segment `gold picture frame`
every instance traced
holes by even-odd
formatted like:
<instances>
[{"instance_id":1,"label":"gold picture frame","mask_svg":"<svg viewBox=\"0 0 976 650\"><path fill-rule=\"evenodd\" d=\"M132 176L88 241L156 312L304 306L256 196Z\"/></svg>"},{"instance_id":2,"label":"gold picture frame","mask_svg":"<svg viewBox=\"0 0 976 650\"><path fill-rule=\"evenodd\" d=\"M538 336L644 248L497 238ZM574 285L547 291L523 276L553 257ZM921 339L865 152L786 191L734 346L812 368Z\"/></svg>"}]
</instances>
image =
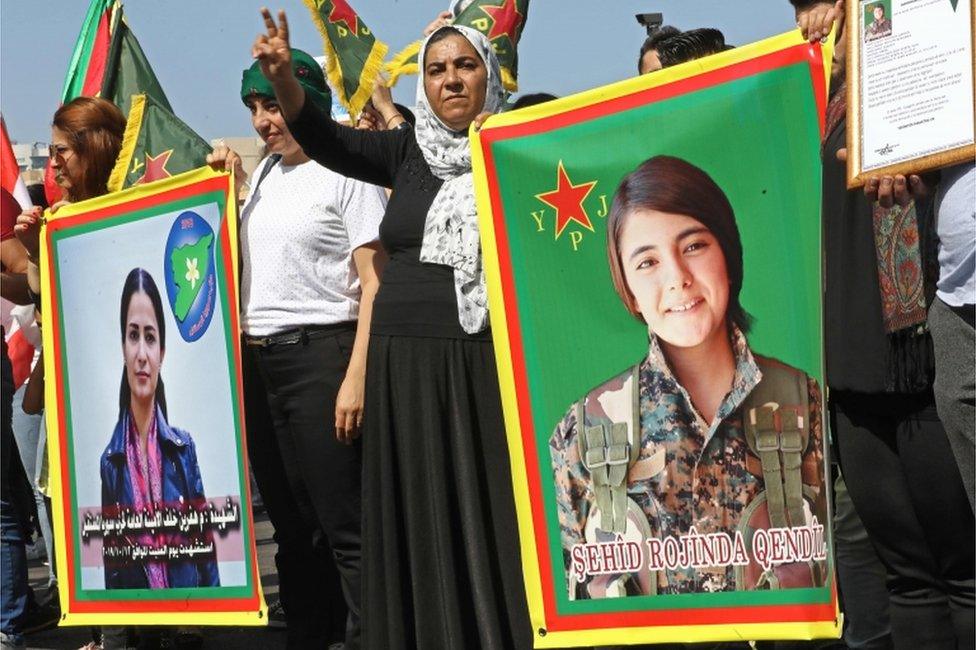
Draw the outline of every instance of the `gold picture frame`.
<instances>
[{"instance_id":1,"label":"gold picture frame","mask_svg":"<svg viewBox=\"0 0 976 650\"><path fill-rule=\"evenodd\" d=\"M865 166L864 95L865 86L862 82L865 72L861 46L868 40L883 43L885 39L891 39L893 56L899 56L898 48L904 48L911 37L906 38L898 29L897 12L889 10L892 6L899 7L906 4L904 0L849 0L846 11L847 39L847 182L848 188L862 187L870 177L919 173L944 167L976 158L976 141L971 130L968 142L899 159L891 164ZM973 0L943 0L957 16L960 8L968 8L968 72L963 72L959 82L969 85L969 105L951 110L969 110L970 117L976 113L974 74L976 67L976 16ZM880 5L882 21L877 29L867 21L866 14ZM912 6L912 12L935 8L945 10L941 3L930 3L919 8ZM873 151L879 155L888 153L886 147L893 149L899 145L886 143L882 148ZM929 16L925 29L932 29ZM890 17L883 17L886 8ZM903 129L917 125L909 123ZM879 20L876 11L874 21ZM959 25L952 25L956 31Z\"/></svg>"}]
</instances>

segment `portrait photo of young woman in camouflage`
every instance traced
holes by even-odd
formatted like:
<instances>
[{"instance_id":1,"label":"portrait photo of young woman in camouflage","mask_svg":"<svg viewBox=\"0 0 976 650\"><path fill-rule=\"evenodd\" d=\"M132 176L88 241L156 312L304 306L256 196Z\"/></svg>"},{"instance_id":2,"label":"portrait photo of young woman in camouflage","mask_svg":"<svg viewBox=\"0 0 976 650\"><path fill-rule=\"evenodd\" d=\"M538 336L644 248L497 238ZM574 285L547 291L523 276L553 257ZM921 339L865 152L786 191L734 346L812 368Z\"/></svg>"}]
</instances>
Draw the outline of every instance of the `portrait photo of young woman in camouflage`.
<instances>
[{"instance_id":1,"label":"portrait photo of young woman in camouflage","mask_svg":"<svg viewBox=\"0 0 976 650\"><path fill-rule=\"evenodd\" d=\"M569 407L549 440L566 579L571 599L823 586L826 580L826 505L821 394L817 381L801 370L751 351L747 338L751 319L738 300L743 281L743 249L733 209L725 193L705 171L679 158L659 155L641 163L618 186L607 221L607 251L613 285L628 311L647 325L649 344L644 357L622 373L600 383Z\"/></svg>"}]
</instances>

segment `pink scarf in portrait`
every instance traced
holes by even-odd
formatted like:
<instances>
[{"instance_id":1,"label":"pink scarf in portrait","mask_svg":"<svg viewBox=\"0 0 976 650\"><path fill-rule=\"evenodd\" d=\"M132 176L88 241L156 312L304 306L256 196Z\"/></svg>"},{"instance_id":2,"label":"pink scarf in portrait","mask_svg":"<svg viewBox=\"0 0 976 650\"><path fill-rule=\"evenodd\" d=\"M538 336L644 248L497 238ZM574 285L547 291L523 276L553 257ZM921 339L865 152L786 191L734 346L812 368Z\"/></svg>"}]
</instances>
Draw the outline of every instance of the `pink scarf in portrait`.
<instances>
[{"instance_id":1,"label":"pink scarf in portrait","mask_svg":"<svg viewBox=\"0 0 976 650\"><path fill-rule=\"evenodd\" d=\"M150 423L147 439L146 452L143 452L138 442L139 436L131 414L127 415L126 432L126 456L132 489L134 510L151 514L155 512L156 507L162 505L162 466L157 433L157 421L154 413ZM168 588L166 565L163 561L154 560L144 563L150 589ZM138 543L147 548L158 548L166 542L164 537L160 532L154 536L148 532L144 532L138 536Z\"/></svg>"}]
</instances>

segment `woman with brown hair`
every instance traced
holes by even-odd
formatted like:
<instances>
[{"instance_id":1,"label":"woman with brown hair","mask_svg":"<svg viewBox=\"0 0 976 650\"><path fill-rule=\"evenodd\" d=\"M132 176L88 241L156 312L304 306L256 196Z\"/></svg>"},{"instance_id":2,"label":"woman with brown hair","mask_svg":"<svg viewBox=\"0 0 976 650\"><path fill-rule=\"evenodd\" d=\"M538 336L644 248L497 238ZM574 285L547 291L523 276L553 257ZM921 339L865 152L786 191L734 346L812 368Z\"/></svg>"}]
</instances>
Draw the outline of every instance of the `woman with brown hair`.
<instances>
[{"instance_id":1,"label":"woman with brown hair","mask_svg":"<svg viewBox=\"0 0 976 650\"><path fill-rule=\"evenodd\" d=\"M56 111L52 124L52 136L49 148L50 164L55 174L55 180L62 193L62 199L51 206L52 213L62 205L97 197L108 192L107 184L110 174L121 149L126 120L119 108L107 100L95 97L78 97L63 105ZM30 262L28 273L31 289L35 294L39 293L39 275L36 264L38 258L40 223L43 209L36 206L18 216L15 232L28 251Z\"/></svg>"},{"instance_id":2,"label":"woman with brown hair","mask_svg":"<svg viewBox=\"0 0 976 650\"><path fill-rule=\"evenodd\" d=\"M597 598L615 596L820 586L826 581L825 546L821 542L812 557L764 569L753 560L752 537L757 530L826 527L820 390L815 380L800 370L752 352L746 339L751 320L738 299L743 281L743 250L732 206L719 186L702 169L675 157L657 156L642 163L620 182L607 223L607 250L613 284L627 310L648 326L649 350L640 362L592 389L569 408L549 439L569 598ZM619 536L648 549L684 546L687 540L726 538L731 550L743 546L736 558L656 566L652 556L631 574L589 575L577 570L580 546L618 540Z\"/></svg>"},{"instance_id":3,"label":"woman with brown hair","mask_svg":"<svg viewBox=\"0 0 976 650\"><path fill-rule=\"evenodd\" d=\"M108 180L121 148L126 120L121 110L108 100L95 97L78 97L60 107L54 114L49 155L56 182L62 193L62 199L51 206L52 213L63 205L91 199L108 193ZM28 277L32 292L39 294L39 275L36 264L39 250L39 237L42 213L41 208L35 207L18 217L15 232L28 251L29 258ZM126 646L129 630L122 628L102 628L102 645L92 642L91 647L117 648ZM141 628L149 638L158 636L158 631L147 628ZM195 636L194 632L182 631L177 633Z\"/></svg>"},{"instance_id":4,"label":"woman with brown hair","mask_svg":"<svg viewBox=\"0 0 976 650\"><path fill-rule=\"evenodd\" d=\"M107 182L121 147L126 121L122 113L112 102L96 97L79 97L61 106L55 114L52 126L52 142L49 148L51 166L55 173L56 182L62 190L64 199L73 203L107 193Z\"/></svg>"}]
</instances>

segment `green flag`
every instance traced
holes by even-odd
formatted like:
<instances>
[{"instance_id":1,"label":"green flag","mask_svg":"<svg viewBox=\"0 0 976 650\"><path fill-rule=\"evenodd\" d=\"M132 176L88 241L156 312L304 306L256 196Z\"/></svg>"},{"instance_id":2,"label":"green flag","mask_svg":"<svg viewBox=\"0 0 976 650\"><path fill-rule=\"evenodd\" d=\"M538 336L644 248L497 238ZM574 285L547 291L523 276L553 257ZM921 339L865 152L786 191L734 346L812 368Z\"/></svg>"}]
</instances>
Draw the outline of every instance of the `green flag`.
<instances>
[{"instance_id":1,"label":"green flag","mask_svg":"<svg viewBox=\"0 0 976 650\"><path fill-rule=\"evenodd\" d=\"M124 18L122 4L117 0L92 0L81 29L67 71L61 101L66 103L80 96L98 96L114 102L124 113L128 113L131 96L141 93L151 96L159 106L172 111L168 100L139 43ZM45 193L49 202L53 203L61 198L61 192L54 179L53 172L48 165L45 175Z\"/></svg>"},{"instance_id":2,"label":"green flag","mask_svg":"<svg viewBox=\"0 0 976 650\"><path fill-rule=\"evenodd\" d=\"M115 0L92 0L90 4L69 63L63 88L61 102L66 103L79 96L90 96L100 93L112 37L111 28L115 21L114 15L121 12L121 5Z\"/></svg>"},{"instance_id":3,"label":"green flag","mask_svg":"<svg viewBox=\"0 0 976 650\"><path fill-rule=\"evenodd\" d=\"M153 97L143 94L132 96L122 148L109 180L108 187L110 193L139 184L155 181L203 166L206 162L206 156L212 150L209 144Z\"/></svg>"},{"instance_id":4,"label":"green flag","mask_svg":"<svg viewBox=\"0 0 976 650\"><path fill-rule=\"evenodd\" d=\"M374 83L388 49L386 44L378 40L346 0L304 0L311 13L313 21L322 36L326 58L326 73L340 103L354 116L358 115L372 94Z\"/></svg>"},{"instance_id":5,"label":"green flag","mask_svg":"<svg viewBox=\"0 0 976 650\"><path fill-rule=\"evenodd\" d=\"M172 108L138 41L124 18L121 9L115 13L111 47L108 54L108 60L101 88L100 96L115 103L124 113L128 113L130 100L133 95L143 93L152 97L158 105L172 112Z\"/></svg>"},{"instance_id":6,"label":"green flag","mask_svg":"<svg viewBox=\"0 0 976 650\"><path fill-rule=\"evenodd\" d=\"M501 67L502 80L506 89L510 91L517 91L517 47L527 16L529 0L457 0L452 4L453 24L468 26L481 32L488 38L492 45ZM419 70L417 58L421 41L415 41L399 53L386 65L391 87L401 74L416 74Z\"/></svg>"}]
</instances>

